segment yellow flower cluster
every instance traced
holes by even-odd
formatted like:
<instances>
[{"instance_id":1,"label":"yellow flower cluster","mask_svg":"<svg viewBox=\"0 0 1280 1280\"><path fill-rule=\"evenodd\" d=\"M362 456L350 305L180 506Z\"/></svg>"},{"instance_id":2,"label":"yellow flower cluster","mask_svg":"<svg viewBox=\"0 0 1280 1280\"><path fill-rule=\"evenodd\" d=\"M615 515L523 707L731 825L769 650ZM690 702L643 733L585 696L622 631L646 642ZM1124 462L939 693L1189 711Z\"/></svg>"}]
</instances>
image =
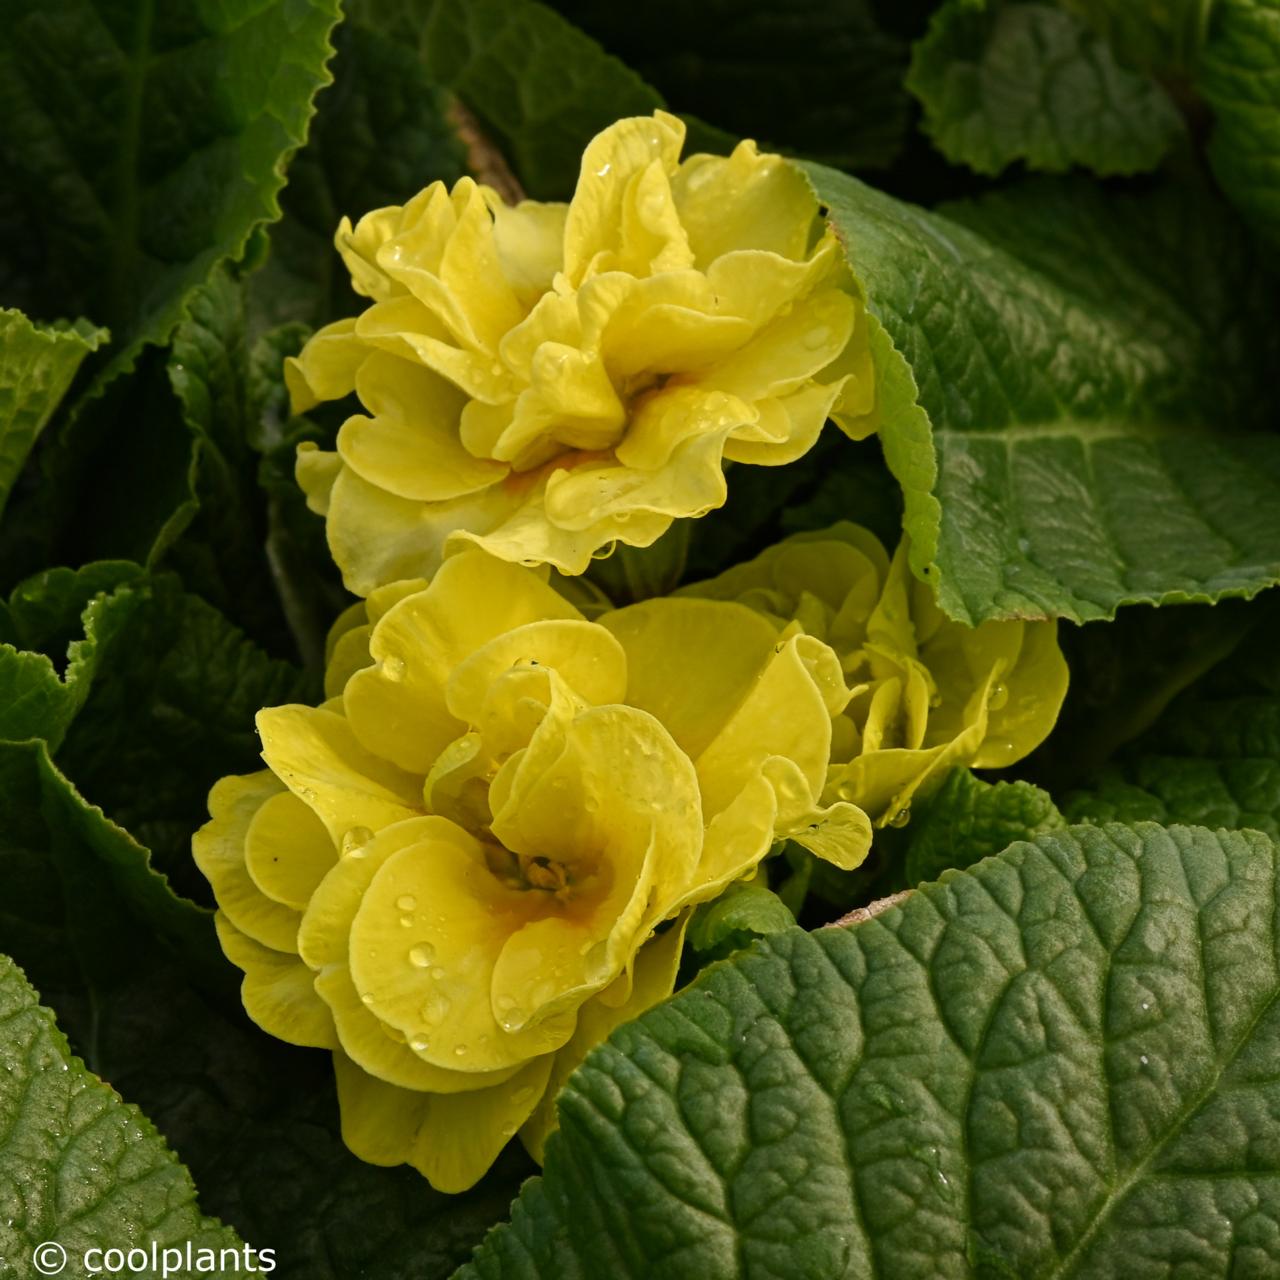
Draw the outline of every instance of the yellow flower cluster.
<instances>
[{"instance_id":1,"label":"yellow flower cluster","mask_svg":"<svg viewBox=\"0 0 1280 1280\"><path fill-rule=\"evenodd\" d=\"M360 596L394 580L431 574L446 554L473 543L508 561L548 564L574 575L618 542L647 547L681 517L700 516L725 501L724 460L779 466L810 449L829 415L857 434L873 403L866 323L832 232L823 228L816 199L800 171L744 141L727 159L700 154L679 162L685 126L661 111L613 125L589 144L571 203L506 205L495 192L463 177L451 191L437 181L404 206L379 209L339 228L336 241L357 291L373 300L362 314L321 329L285 371L296 411L356 392L366 412L346 419L333 452L303 447L297 474L313 509L325 515L330 548L349 588Z\"/></svg>"},{"instance_id":2,"label":"yellow flower cluster","mask_svg":"<svg viewBox=\"0 0 1280 1280\"><path fill-rule=\"evenodd\" d=\"M824 799L855 801L877 825L906 823L913 795L957 765L1000 769L1024 757L1045 739L1055 723L1067 689L1068 673L1052 621L989 621L973 629L951 620L937 607L931 588L910 575L905 538L891 561L879 541L866 529L843 521L827 530L796 535L709 581L682 588L678 594L743 603L772 620L784 637L799 629L828 643L838 655L851 693L834 726L830 769Z\"/></svg>"},{"instance_id":3,"label":"yellow flower cluster","mask_svg":"<svg viewBox=\"0 0 1280 1280\"><path fill-rule=\"evenodd\" d=\"M536 1153L553 1123L551 1099L571 1069L616 1024L671 993L687 909L753 871L775 840L790 834L825 849L864 849L869 832L862 811L844 801L821 807L834 715L846 699L838 658L822 641L800 632L780 642L772 623L738 603L656 599L588 621L535 573L474 550L449 558L428 584L410 581L374 593L335 639L324 706L272 708L257 717L266 771L222 780L210 795L211 820L194 838L195 857L218 897L218 931L228 956L245 971L244 1002L258 1024L286 1041L334 1050L346 1142L375 1164L409 1162L446 1191L473 1184L516 1129Z\"/></svg>"},{"instance_id":4,"label":"yellow flower cluster","mask_svg":"<svg viewBox=\"0 0 1280 1280\"><path fill-rule=\"evenodd\" d=\"M673 990L690 910L748 876L784 838L847 870L866 857L876 824L904 822L913 797L953 765L1005 766L1030 751L1051 729L1067 687L1053 622L992 622L971 630L947 619L898 553L853 524L790 539L714 579L624 609L594 602L590 619L570 601L573 575L618 541L646 547L681 517L700 515L725 500L725 462L782 464L806 452L829 415L855 435L873 421L864 311L800 172L744 142L730 157L680 160L681 122L661 112L615 125L590 143L572 202L510 206L467 179L340 227L337 244L369 309L319 332L286 371L297 409L356 391L365 411L345 420L334 452L301 451L297 471L348 585L360 597L331 632L323 705L271 707L258 714L264 770L219 781L193 852L218 901L217 928L252 1019L280 1039L333 1052L345 1142L373 1164L409 1163L448 1192L473 1185L514 1133L540 1159L560 1086L593 1045Z\"/></svg>"}]
</instances>

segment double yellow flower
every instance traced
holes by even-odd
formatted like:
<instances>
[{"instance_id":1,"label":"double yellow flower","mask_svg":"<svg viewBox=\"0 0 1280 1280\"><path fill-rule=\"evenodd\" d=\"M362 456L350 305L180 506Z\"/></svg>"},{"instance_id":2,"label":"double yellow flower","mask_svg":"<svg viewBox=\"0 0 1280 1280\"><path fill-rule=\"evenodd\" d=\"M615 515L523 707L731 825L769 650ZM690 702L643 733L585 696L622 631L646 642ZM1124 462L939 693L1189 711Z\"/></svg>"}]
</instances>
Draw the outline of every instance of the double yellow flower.
<instances>
[{"instance_id":1,"label":"double yellow flower","mask_svg":"<svg viewBox=\"0 0 1280 1280\"><path fill-rule=\"evenodd\" d=\"M471 1186L514 1133L540 1158L561 1083L597 1042L673 990L689 911L747 875L785 838L847 870L865 857L876 825L905 821L913 796L954 765L1004 766L1023 756L1050 731L1066 688L1053 622L994 622L972 630L947 620L898 554L852 524L789 540L708 582L587 619L554 584L549 567L573 575L617 542L650 545L678 518L701 515L725 500L725 461L779 465L805 453L830 415L854 436L869 430L874 406L864 312L811 192L797 170L744 142L730 157L680 160L681 122L662 112L617 124L590 143L572 203L508 205L467 179L340 227L337 244L369 309L320 331L286 371L297 409L355 392L365 410L346 419L333 453L304 449L297 471L349 587L363 598L331 633L324 704L265 709L258 718L265 770L217 783L193 851L218 900L217 928L253 1019L280 1039L333 1051L345 1141L367 1161L412 1164L445 1191Z\"/></svg>"},{"instance_id":2,"label":"double yellow flower","mask_svg":"<svg viewBox=\"0 0 1280 1280\"><path fill-rule=\"evenodd\" d=\"M285 370L296 412L355 391L365 409L344 422L334 452L303 450L297 473L312 508L326 517L329 546L350 590L361 596L385 582L431 574L450 551L470 542L507 561L547 564L574 575L615 542L647 547L679 518L703 515L726 500L723 462L782 465L806 453L830 415L853 433L865 433L873 388L864 315L833 234L824 228L815 197L798 169L744 141L728 158L700 155L678 162L685 127L676 117L662 113L616 123L589 144L571 203L505 205L496 193L463 177L450 192L438 181L404 206L370 212L353 228L344 219L336 240L357 291L373 300L365 312L321 329Z\"/></svg>"}]
</instances>

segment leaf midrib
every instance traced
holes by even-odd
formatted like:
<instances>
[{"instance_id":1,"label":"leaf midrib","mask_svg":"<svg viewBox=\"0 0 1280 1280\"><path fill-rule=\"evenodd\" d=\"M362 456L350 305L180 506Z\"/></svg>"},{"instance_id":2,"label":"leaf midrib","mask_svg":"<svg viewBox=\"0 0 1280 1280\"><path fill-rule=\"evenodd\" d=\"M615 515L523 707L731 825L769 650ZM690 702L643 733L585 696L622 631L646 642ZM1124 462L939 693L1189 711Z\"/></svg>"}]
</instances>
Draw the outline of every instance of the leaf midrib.
<instances>
[{"instance_id":1,"label":"leaf midrib","mask_svg":"<svg viewBox=\"0 0 1280 1280\"><path fill-rule=\"evenodd\" d=\"M1258 1025L1270 1012L1280 998L1280 980L1276 981L1271 994L1260 1006L1257 1012L1221 1059L1202 1090L1195 1094L1175 1115L1165 1129L1164 1135L1099 1204L1088 1225L1068 1254L1051 1270L1044 1273L1044 1280L1059 1280L1076 1274L1076 1266L1106 1224L1111 1214L1145 1177L1151 1165L1164 1150L1171 1140L1181 1135L1187 1122L1217 1091L1223 1074L1253 1037Z\"/></svg>"}]
</instances>

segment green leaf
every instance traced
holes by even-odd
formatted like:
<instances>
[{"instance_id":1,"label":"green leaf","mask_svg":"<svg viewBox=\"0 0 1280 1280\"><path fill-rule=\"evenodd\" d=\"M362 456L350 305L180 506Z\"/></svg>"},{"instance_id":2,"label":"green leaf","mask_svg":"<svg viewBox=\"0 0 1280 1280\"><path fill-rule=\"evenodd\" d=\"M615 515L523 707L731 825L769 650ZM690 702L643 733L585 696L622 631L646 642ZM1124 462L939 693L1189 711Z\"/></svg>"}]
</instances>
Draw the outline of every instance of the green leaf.
<instances>
[{"instance_id":1,"label":"green leaf","mask_svg":"<svg viewBox=\"0 0 1280 1280\"><path fill-rule=\"evenodd\" d=\"M1077 12L1090 23L1125 62L1158 71L1185 71L1193 67L1205 40L1210 21L1223 0L1062 0L1065 6Z\"/></svg>"},{"instance_id":2,"label":"green leaf","mask_svg":"<svg viewBox=\"0 0 1280 1280\"><path fill-rule=\"evenodd\" d=\"M576 184L583 149L592 136L622 116L651 114L664 100L620 61L604 52L593 40L536 0L361 0L355 12L358 23L418 51L430 78L454 91L474 113L508 159L530 196L540 199L567 199Z\"/></svg>"},{"instance_id":3,"label":"green leaf","mask_svg":"<svg viewBox=\"0 0 1280 1280\"><path fill-rule=\"evenodd\" d=\"M108 338L106 332L80 320L70 326L38 326L17 310L0 310L0 516L29 452L67 390L82 360Z\"/></svg>"},{"instance_id":4,"label":"green leaf","mask_svg":"<svg viewBox=\"0 0 1280 1280\"><path fill-rule=\"evenodd\" d=\"M78 574L68 570L52 570L16 588L6 610L11 641L0 644L0 740L43 739L55 751L87 697L98 666L99 653L94 626L82 627L80 613L94 596L138 575L137 566L121 563L101 563ZM54 658L66 660L61 676Z\"/></svg>"},{"instance_id":5,"label":"green leaf","mask_svg":"<svg viewBox=\"0 0 1280 1280\"><path fill-rule=\"evenodd\" d=\"M913 807L911 821L903 833L906 847L901 853L905 885L914 887L940 877L946 870L967 868L1015 843L1067 825L1048 793L1024 781L985 783L965 769L957 769L949 775L941 787Z\"/></svg>"},{"instance_id":6,"label":"green leaf","mask_svg":"<svg viewBox=\"0 0 1280 1280\"><path fill-rule=\"evenodd\" d=\"M250 374L246 289L227 271L220 269L193 295L188 316L176 330L166 372L189 436L184 501L159 531L147 556L148 564L177 570L187 587L203 597L272 652L289 655L296 651L270 553L270 502L259 485L260 445L274 387L261 376ZM274 370L276 381L283 379L281 367Z\"/></svg>"},{"instance_id":7,"label":"green leaf","mask_svg":"<svg viewBox=\"0 0 1280 1280\"><path fill-rule=\"evenodd\" d=\"M6 254L21 254L1 276L29 315L89 313L110 326L116 343L105 377L131 367L142 344L164 343L183 316L189 295L220 261L242 255L255 228L280 216L276 199L290 154L304 141L316 91L327 82L328 36L338 17L338 0L226 0L216 5L167 4L152 0L123 5L102 0L52 0L33 7L22 0L0 0L0 25L7 35L0 53L0 154L19 224L7 229Z\"/></svg>"},{"instance_id":8,"label":"green leaf","mask_svg":"<svg viewBox=\"0 0 1280 1280\"><path fill-rule=\"evenodd\" d=\"M549 1141L544 1176L524 1190L508 1225L496 1230L457 1280L659 1274L680 1277L971 1276L1025 1280L1165 1276L1225 1277L1272 1270L1279 1152L1264 1138L1273 1109L1280 1022L1276 846L1260 833L1149 826L1054 831L914 892L902 903L854 927L777 934L705 972L691 988L618 1031L589 1057L559 1096L560 1133Z\"/></svg>"},{"instance_id":9,"label":"green leaf","mask_svg":"<svg viewBox=\"0 0 1280 1280\"><path fill-rule=\"evenodd\" d=\"M448 104L444 91L428 77L413 43L402 42L360 24L365 6L355 3L334 38L333 86L320 95L308 142L289 168L289 182L280 199L285 216L270 229L270 252L264 265L250 276L251 335L290 322L303 322L313 328L357 310L364 302L352 291L349 276L332 244L341 217L356 219L372 209L403 203L435 179L451 183L463 173L463 150L445 115Z\"/></svg>"},{"instance_id":10,"label":"green leaf","mask_svg":"<svg viewBox=\"0 0 1280 1280\"><path fill-rule=\"evenodd\" d=\"M252 718L261 707L306 700L313 691L293 665L269 658L205 601L182 591L174 577L159 575L90 605L85 626L97 639L100 666L107 676L95 682L58 752L58 761L84 793L152 850L157 864L187 896L207 896L207 887L190 860L190 835L205 819L207 790L223 774L251 772L262 766Z\"/></svg>"},{"instance_id":11,"label":"green leaf","mask_svg":"<svg viewBox=\"0 0 1280 1280\"><path fill-rule=\"evenodd\" d=\"M1073 821L1152 820L1261 830L1280 839L1280 674L1274 658L1274 607L1259 611L1257 603L1250 608L1259 614L1253 633L1213 669L1175 698L1147 730L1063 802L1064 810Z\"/></svg>"},{"instance_id":12,"label":"green leaf","mask_svg":"<svg viewBox=\"0 0 1280 1280\"><path fill-rule=\"evenodd\" d=\"M35 1274L24 1269L37 1246L51 1241L62 1246L69 1258L70 1275L80 1275L84 1251L97 1248L174 1250L165 1260L176 1268L185 1265L188 1242L195 1258L200 1250L234 1250L237 1265L247 1257L236 1233L200 1213L192 1180L146 1117L88 1071L72 1052L52 1017L11 959L0 955L0 1133L4 1134L4 1175L0 1187L0 1276Z\"/></svg>"},{"instance_id":13,"label":"green leaf","mask_svg":"<svg viewBox=\"0 0 1280 1280\"><path fill-rule=\"evenodd\" d=\"M1280 237L1280 0L1216 0L1210 33L1196 72L1196 87L1213 109L1217 122L1207 150L1213 170L1224 191L1242 213L1274 242Z\"/></svg>"},{"instance_id":14,"label":"green leaf","mask_svg":"<svg viewBox=\"0 0 1280 1280\"><path fill-rule=\"evenodd\" d=\"M914 569L934 581L942 607L956 619L1057 615L1078 620L1111 616L1121 603L1178 602L1250 595L1280 579L1280 438L1272 429L1272 372L1278 355L1270 289L1247 237L1225 209L1200 188L1165 185L1149 195L1114 195L1083 183L1038 180L937 215L905 205L830 170L807 166L870 301L882 440L886 461L902 486Z\"/></svg>"},{"instance_id":15,"label":"green leaf","mask_svg":"<svg viewBox=\"0 0 1280 1280\"><path fill-rule=\"evenodd\" d=\"M164 944L170 965L174 954L204 984L225 986L225 973L213 931L211 914L173 893L165 877L152 867L148 851L83 798L51 759L45 742L0 742L0 880L6 887L0 907L0 950L15 957L47 995L67 987L83 993L93 985L109 988L119 975L131 930Z\"/></svg>"},{"instance_id":16,"label":"green leaf","mask_svg":"<svg viewBox=\"0 0 1280 1280\"><path fill-rule=\"evenodd\" d=\"M1059 628L1059 640L1071 674L1067 697L1051 735L1022 767L1027 775L1056 795L1081 785L1125 745L1149 729L1174 698L1231 655L1252 632L1261 630L1274 615L1269 593L1252 602L1229 600L1213 605L1186 605L1175 609L1121 608L1112 622Z\"/></svg>"},{"instance_id":17,"label":"green leaf","mask_svg":"<svg viewBox=\"0 0 1280 1280\"><path fill-rule=\"evenodd\" d=\"M9 602L10 626L21 649L0 644L0 691L13 690L8 705L0 702L0 737L46 739L62 768L88 798L152 849L157 863L185 895L205 898L208 889L190 859L190 834L207 818L207 790L223 774L251 772L261 767L253 720L260 707L307 699L313 691L293 665L271 659L206 602L186 592L172 575L144 575L137 566L110 563L47 573L19 586Z\"/></svg>"},{"instance_id":18,"label":"green leaf","mask_svg":"<svg viewBox=\"0 0 1280 1280\"><path fill-rule=\"evenodd\" d=\"M763 0L711 0L692 6L672 0L647 7L644 22L625 6L597 4L590 0L552 0L554 7L645 77L680 111L690 111L740 136L809 156L836 167L854 169L888 166L902 148L910 119L909 102L902 83L907 61L907 42L886 29L869 0L841 0L780 6Z\"/></svg>"},{"instance_id":19,"label":"green leaf","mask_svg":"<svg viewBox=\"0 0 1280 1280\"><path fill-rule=\"evenodd\" d=\"M1108 44L1073 15L1047 4L951 0L937 12L927 36L915 45L906 87L924 104L923 126L948 160L994 176L1018 160L1033 170L1060 173L1078 165L1103 175L1130 174L1156 168L1182 130L1182 119L1167 94L1149 77L1119 66Z\"/></svg>"},{"instance_id":20,"label":"green leaf","mask_svg":"<svg viewBox=\"0 0 1280 1280\"><path fill-rule=\"evenodd\" d=\"M774 893L762 885L734 884L715 900L698 907L690 924L686 942L706 961L726 956L747 945L757 937L767 936L794 926L795 918L788 906Z\"/></svg>"}]
</instances>

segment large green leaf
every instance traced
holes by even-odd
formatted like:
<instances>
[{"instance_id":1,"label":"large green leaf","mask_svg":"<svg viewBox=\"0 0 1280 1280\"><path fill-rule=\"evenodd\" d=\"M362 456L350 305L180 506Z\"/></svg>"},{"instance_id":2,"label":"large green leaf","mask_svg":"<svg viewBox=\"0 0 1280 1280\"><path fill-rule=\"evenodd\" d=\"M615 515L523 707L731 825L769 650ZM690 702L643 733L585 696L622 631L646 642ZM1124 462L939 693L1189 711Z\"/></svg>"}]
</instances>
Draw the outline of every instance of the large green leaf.
<instances>
[{"instance_id":1,"label":"large green leaf","mask_svg":"<svg viewBox=\"0 0 1280 1280\"><path fill-rule=\"evenodd\" d=\"M87 313L111 327L116 342L112 370L130 367L142 343L164 343L183 315L188 296L220 260L241 255L254 229L280 215L276 200L289 156L305 137L314 95L327 80L328 36L338 17L338 0L227 0L215 5L171 4L153 0L49 0L38 5L2 0L0 18L6 37L0 49L0 153L18 225L6 228L4 294L35 316Z\"/></svg>"},{"instance_id":2,"label":"large green leaf","mask_svg":"<svg viewBox=\"0 0 1280 1280\"><path fill-rule=\"evenodd\" d=\"M12 960L0 955L0 1132L3 1136L3 1167L0 1173L0 1277L9 1280L51 1272L59 1255L44 1253L45 1266L27 1270L37 1247L51 1242L62 1247L71 1277L93 1273L84 1260L85 1251L97 1248L160 1250L175 1274L186 1265L188 1243L194 1260L204 1251L205 1271L215 1270L222 1249L236 1252L235 1266L253 1260L233 1231L200 1213L192 1180L148 1120L74 1058L62 1033Z\"/></svg>"},{"instance_id":3,"label":"large green leaf","mask_svg":"<svg viewBox=\"0 0 1280 1280\"><path fill-rule=\"evenodd\" d=\"M268 657L205 601L184 591L172 575L144 575L136 565L106 563L43 574L16 589L8 605L10 644L0 644L0 691L10 695L0 706L0 739L43 738L78 788L154 852L158 864L185 894L204 894L205 886L189 856L190 833L205 819L207 791L220 776L262 767L252 719L260 707L307 699L313 691L294 666ZM14 803L37 803L35 793Z\"/></svg>"},{"instance_id":4,"label":"large green leaf","mask_svg":"<svg viewBox=\"0 0 1280 1280\"><path fill-rule=\"evenodd\" d=\"M1242 212L1274 242L1280 238L1280 0L1219 0L1214 7L1210 37L1202 53L1196 73L1196 86L1215 111L1216 125L1209 147L1210 162L1222 187Z\"/></svg>"},{"instance_id":5,"label":"large green leaf","mask_svg":"<svg viewBox=\"0 0 1280 1280\"><path fill-rule=\"evenodd\" d=\"M0 742L0 951L15 957L49 999L58 991L72 990L82 999L94 984L108 990L127 969L125 940L136 932L164 946L162 965L170 965L175 954L202 985L227 987L227 976L219 956L210 913L175 895L164 877L151 866L149 851L82 797L50 759L45 742Z\"/></svg>"},{"instance_id":6,"label":"large green leaf","mask_svg":"<svg viewBox=\"0 0 1280 1280\"><path fill-rule=\"evenodd\" d=\"M1196 823L1229 828L1256 828L1280 840L1280 672L1275 661L1275 608L1259 610L1257 603L1250 608L1261 613L1252 635L1221 663L1174 699L1150 727L1064 801L1064 811L1076 821L1149 820Z\"/></svg>"},{"instance_id":7,"label":"large green leaf","mask_svg":"<svg viewBox=\"0 0 1280 1280\"><path fill-rule=\"evenodd\" d=\"M1165 186L1150 195L1113 195L1087 184L1041 180L936 214L905 205L831 170L807 166L869 298L879 385L880 432L887 462L902 485L914 568L935 581L943 609L963 621L1019 616L1109 617L1121 603L1203 600L1250 594L1280 579L1280 436L1273 429L1272 375L1278 355L1270 289L1241 227L1210 194L1194 186Z\"/></svg>"},{"instance_id":8,"label":"large green leaf","mask_svg":"<svg viewBox=\"0 0 1280 1280\"><path fill-rule=\"evenodd\" d=\"M34 443L64 395L82 360L105 340L108 334L82 320L72 325L38 326L17 310L0 310L0 516L3 512L8 495Z\"/></svg>"},{"instance_id":9,"label":"large green leaf","mask_svg":"<svg viewBox=\"0 0 1280 1280\"><path fill-rule=\"evenodd\" d=\"M1056 831L916 891L898 906L850 928L778 934L705 973L690 989L620 1030L590 1056L559 1096L560 1133L549 1142L544 1177L524 1190L509 1225L494 1232L458 1280L567 1280L598 1276L741 1277L966 1277L1033 1280L1271 1275L1280 1264L1276 1190L1280 1153L1267 1136L1276 1104L1275 1061L1280 1049L1280 937L1277 933L1277 849L1265 835L1149 825Z\"/></svg>"},{"instance_id":10,"label":"large green leaf","mask_svg":"<svg viewBox=\"0 0 1280 1280\"><path fill-rule=\"evenodd\" d=\"M937 13L926 37L915 45L907 85L924 106L923 125L947 159L993 176L1018 160L1034 171L1063 172L1078 164L1103 175L1136 173L1156 167L1182 129L1181 117L1170 99L1152 78L1119 66L1109 45L1074 15L1047 3L1008 3L1004 0L949 0Z\"/></svg>"},{"instance_id":11,"label":"large green leaf","mask_svg":"<svg viewBox=\"0 0 1280 1280\"><path fill-rule=\"evenodd\" d=\"M605 53L593 40L536 0L360 0L355 10L358 23L419 51L430 78L454 91L474 111L506 156L529 194L538 199L567 199L576 183L583 149L593 135L622 116L649 114L664 103L660 95L617 59Z\"/></svg>"},{"instance_id":12,"label":"large green leaf","mask_svg":"<svg viewBox=\"0 0 1280 1280\"><path fill-rule=\"evenodd\" d=\"M693 6L670 0L648 6L643 22L627 6L598 4L591 0L551 0L555 8L636 69L672 103L738 135L803 154L840 168L884 167L901 149L909 122L909 101L902 85L907 59L906 41L884 29L869 0L841 0L780 5L763 0L706 0Z\"/></svg>"}]
</instances>

